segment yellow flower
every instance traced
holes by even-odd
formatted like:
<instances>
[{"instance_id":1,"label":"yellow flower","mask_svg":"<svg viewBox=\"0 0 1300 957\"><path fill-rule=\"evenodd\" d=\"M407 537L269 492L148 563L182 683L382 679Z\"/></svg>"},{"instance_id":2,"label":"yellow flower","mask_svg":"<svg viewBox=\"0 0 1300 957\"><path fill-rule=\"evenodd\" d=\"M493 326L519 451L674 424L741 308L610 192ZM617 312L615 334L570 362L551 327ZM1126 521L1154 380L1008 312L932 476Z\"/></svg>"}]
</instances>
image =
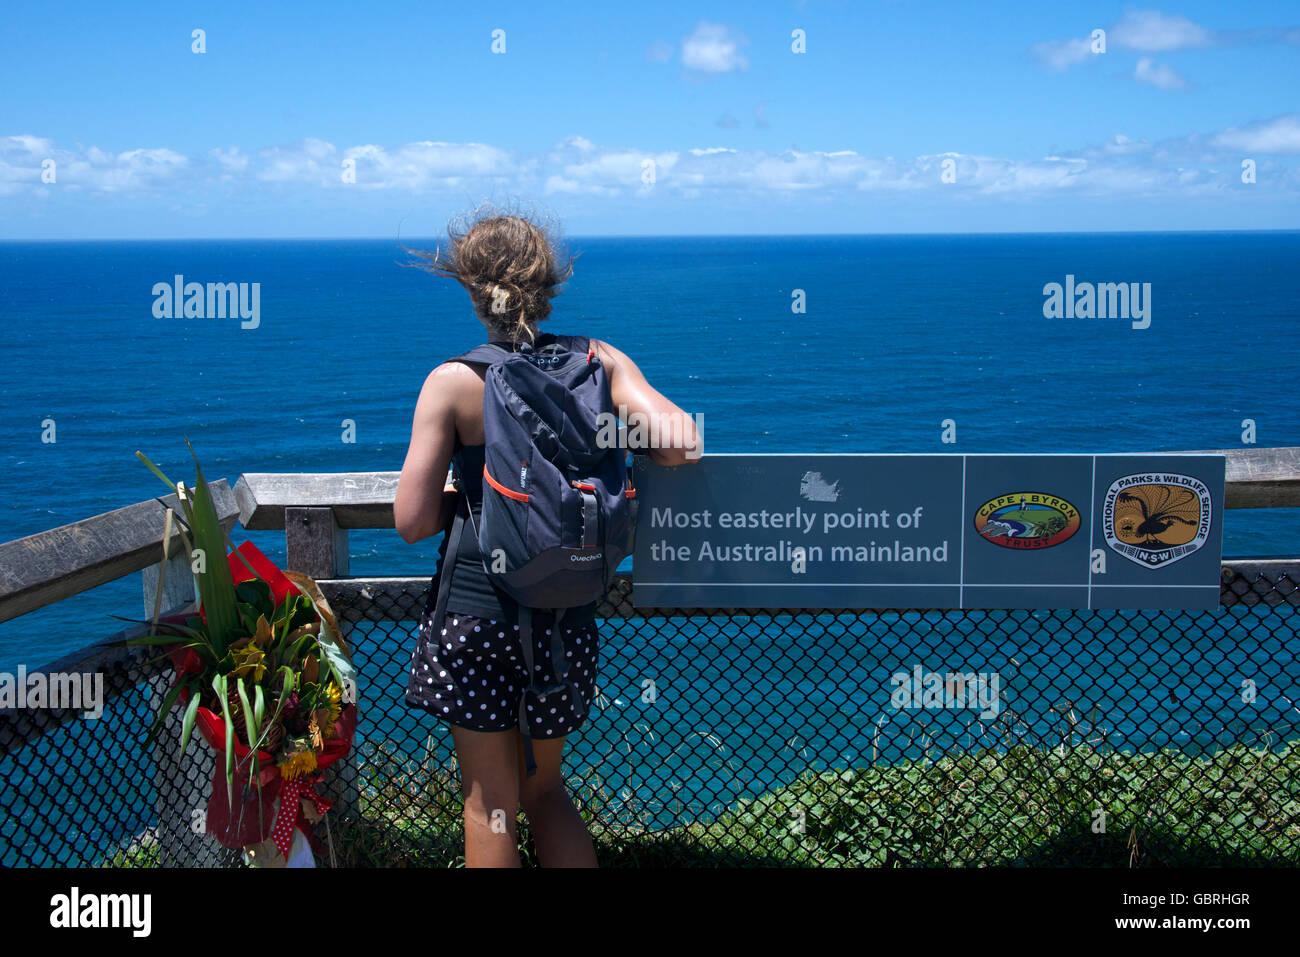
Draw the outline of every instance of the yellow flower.
<instances>
[{"instance_id":1,"label":"yellow flower","mask_svg":"<svg viewBox=\"0 0 1300 957\"><path fill-rule=\"evenodd\" d=\"M232 647L231 654L236 665L230 674L235 678L251 676L253 684L260 683L266 669L265 656L263 650L251 641L241 647Z\"/></svg>"},{"instance_id":2,"label":"yellow flower","mask_svg":"<svg viewBox=\"0 0 1300 957\"><path fill-rule=\"evenodd\" d=\"M303 773L314 771L317 767L316 754L308 748L291 752L282 759L279 766L283 780L291 780Z\"/></svg>"},{"instance_id":3,"label":"yellow flower","mask_svg":"<svg viewBox=\"0 0 1300 957\"><path fill-rule=\"evenodd\" d=\"M324 703L328 709L328 715L321 725L321 733L324 738L331 738L335 732L334 726L340 716L342 708L341 698L342 690L336 683L330 682L324 690Z\"/></svg>"}]
</instances>

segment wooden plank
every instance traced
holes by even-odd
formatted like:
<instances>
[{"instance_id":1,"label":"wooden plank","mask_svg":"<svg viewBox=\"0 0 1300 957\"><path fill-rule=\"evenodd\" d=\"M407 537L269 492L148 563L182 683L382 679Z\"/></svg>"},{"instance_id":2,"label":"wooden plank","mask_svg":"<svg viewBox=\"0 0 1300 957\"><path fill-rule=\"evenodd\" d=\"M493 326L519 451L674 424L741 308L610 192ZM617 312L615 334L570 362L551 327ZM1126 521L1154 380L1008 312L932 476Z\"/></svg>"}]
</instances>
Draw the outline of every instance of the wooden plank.
<instances>
[{"instance_id":1,"label":"wooden plank","mask_svg":"<svg viewBox=\"0 0 1300 957\"><path fill-rule=\"evenodd\" d=\"M1215 451L1190 452L1184 454L1223 454L1226 458L1226 508L1241 508L1300 507L1300 447L1265 448L1243 447L1239 449Z\"/></svg>"},{"instance_id":2,"label":"wooden plank","mask_svg":"<svg viewBox=\"0 0 1300 957\"><path fill-rule=\"evenodd\" d=\"M165 507L177 508L177 517L182 516L176 496L172 494L125 507L27 537L0 544L0 623L155 564L161 560ZM233 527L239 511L225 478L209 483L219 519L228 531ZM171 554L184 550L177 531L172 532Z\"/></svg>"},{"instance_id":3,"label":"wooden plank","mask_svg":"<svg viewBox=\"0 0 1300 957\"><path fill-rule=\"evenodd\" d=\"M394 528L393 507L400 472L347 472L343 473L244 473L235 484L235 496L239 506L241 526L249 530L284 529L285 509L291 507L332 507L340 528Z\"/></svg>"}]
</instances>

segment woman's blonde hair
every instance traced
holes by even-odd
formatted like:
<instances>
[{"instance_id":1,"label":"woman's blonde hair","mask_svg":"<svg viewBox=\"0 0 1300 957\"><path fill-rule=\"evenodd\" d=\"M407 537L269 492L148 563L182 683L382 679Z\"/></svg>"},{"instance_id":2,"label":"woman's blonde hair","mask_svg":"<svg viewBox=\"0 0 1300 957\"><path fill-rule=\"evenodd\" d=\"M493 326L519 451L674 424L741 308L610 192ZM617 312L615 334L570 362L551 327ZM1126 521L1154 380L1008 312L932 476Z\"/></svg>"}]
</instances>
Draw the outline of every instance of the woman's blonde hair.
<instances>
[{"instance_id":1,"label":"woman's blonde hair","mask_svg":"<svg viewBox=\"0 0 1300 957\"><path fill-rule=\"evenodd\" d=\"M560 293L558 287L572 275L574 258L563 254L557 228L548 219L538 223L532 218L488 204L453 220L448 226L448 243L445 251L440 247L434 251L406 250L424 261L404 264L455 279L471 296L477 315L493 330L513 341L536 341L538 323L551 314L551 299Z\"/></svg>"}]
</instances>

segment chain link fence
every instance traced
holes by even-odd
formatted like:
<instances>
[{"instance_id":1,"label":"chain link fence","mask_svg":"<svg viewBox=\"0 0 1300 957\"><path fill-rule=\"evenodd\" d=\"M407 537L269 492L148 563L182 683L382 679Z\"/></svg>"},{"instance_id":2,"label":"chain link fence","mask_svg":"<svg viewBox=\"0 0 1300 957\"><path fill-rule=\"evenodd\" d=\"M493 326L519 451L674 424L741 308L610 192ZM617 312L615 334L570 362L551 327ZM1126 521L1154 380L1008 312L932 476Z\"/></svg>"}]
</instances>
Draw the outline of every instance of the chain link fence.
<instances>
[{"instance_id":1,"label":"chain link fence","mask_svg":"<svg viewBox=\"0 0 1300 957\"><path fill-rule=\"evenodd\" d=\"M567 778L605 866L859 866L1066 865L1097 866L1294 865L1300 861L1300 635L1295 574L1264 563L1242 574L1225 567L1221 608L1212 612L1118 611L808 611L705 609L659 612L631 607L631 582L618 578L602 607L599 695L582 730L568 739ZM0 865L237 866L240 858L197 832L213 758L201 743L181 760L166 746L142 753L139 738L170 676L145 650L102 647L58 665L104 671L109 703L98 721L41 710L0 714ZM449 866L459 863L463 840L457 771L446 726L404 704L407 669L429 583L406 578L322 582L348 633L358 671L362 710L352 763L327 781L337 802L320 861L345 866ZM524 854L534 858L525 818L520 817Z\"/></svg>"}]
</instances>

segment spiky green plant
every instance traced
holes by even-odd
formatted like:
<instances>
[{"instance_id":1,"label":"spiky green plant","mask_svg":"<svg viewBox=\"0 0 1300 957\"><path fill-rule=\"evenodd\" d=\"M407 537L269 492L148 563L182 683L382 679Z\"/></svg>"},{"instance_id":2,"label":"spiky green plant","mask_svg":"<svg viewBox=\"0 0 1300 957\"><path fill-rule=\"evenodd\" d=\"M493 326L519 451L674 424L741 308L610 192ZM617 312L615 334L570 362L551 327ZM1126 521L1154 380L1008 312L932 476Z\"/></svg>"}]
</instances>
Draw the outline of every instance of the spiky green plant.
<instances>
[{"instance_id":1,"label":"spiky green plant","mask_svg":"<svg viewBox=\"0 0 1300 957\"><path fill-rule=\"evenodd\" d=\"M181 754L185 754L202 702L221 714L225 728L224 751L228 798L233 805L238 722L242 722L244 743L256 756L284 714L289 697L296 694L298 711L309 715L330 703L332 692L355 686L355 672L343 646L333 614L312 579L292 572L284 572L297 588L277 605L271 587L236 549L231 551L255 577L235 586L226 555L228 540L218 518L211 491L191 446L197 476L192 490L173 482L139 450L135 455L177 495L184 517L179 533L196 580L203 615L189 615L184 622L152 620L151 634L129 640L133 644L194 651L201 663L200 670L181 675L167 693L145 738L145 747L153 742L184 692L189 691L181 728ZM274 711L267 716L268 696L276 699ZM238 712L233 711L232 693L238 702Z\"/></svg>"}]
</instances>

